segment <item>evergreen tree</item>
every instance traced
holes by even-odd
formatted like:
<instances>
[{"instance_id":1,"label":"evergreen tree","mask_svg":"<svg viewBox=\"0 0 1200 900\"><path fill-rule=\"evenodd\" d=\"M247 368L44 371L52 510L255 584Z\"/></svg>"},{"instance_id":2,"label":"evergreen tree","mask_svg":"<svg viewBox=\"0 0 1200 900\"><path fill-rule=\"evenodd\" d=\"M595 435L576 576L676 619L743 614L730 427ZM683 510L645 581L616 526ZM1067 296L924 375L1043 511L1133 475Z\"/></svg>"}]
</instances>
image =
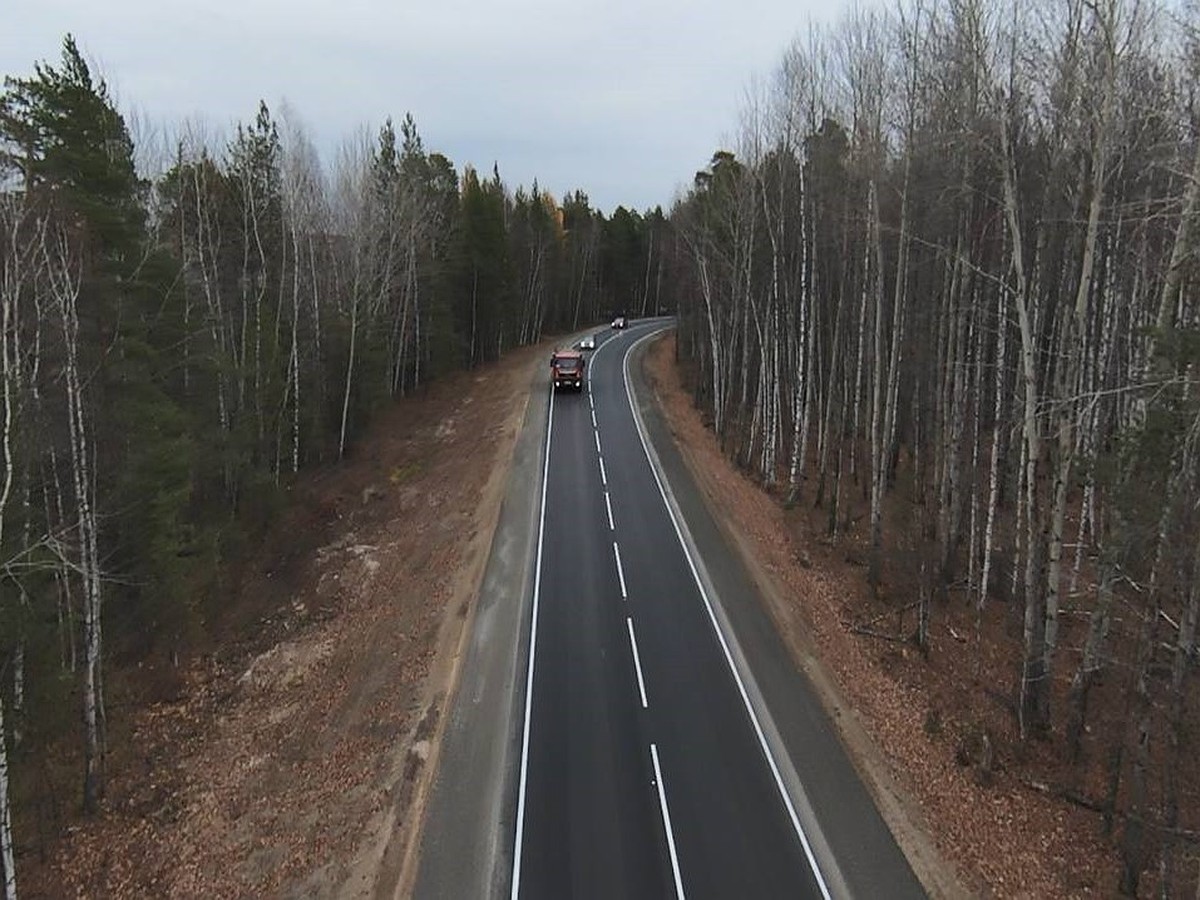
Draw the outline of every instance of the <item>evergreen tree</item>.
<instances>
[{"instance_id":1,"label":"evergreen tree","mask_svg":"<svg viewBox=\"0 0 1200 900\"><path fill-rule=\"evenodd\" d=\"M42 353L55 358L64 375L61 386L43 385L48 444L40 449L54 470L60 460L72 460L74 518L45 526L69 528L77 557L63 563L79 573L84 598L85 809L94 810L103 791L105 724L102 668L103 598L109 592L100 563L137 577L123 592L147 596L171 581L181 547L182 513L189 496L187 433L177 407L164 389L168 381L163 350L179 337L164 299L175 274L173 263L155 252L146 233L146 189L135 173L132 140L102 81L94 80L72 37L64 40L61 68L40 63L33 78L7 79L0 124L9 146L21 146L27 203L46 223L44 253L57 278L47 299L58 311L59 332L46 335ZM167 605L174 598L156 594Z\"/></svg>"},{"instance_id":2,"label":"evergreen tree","mask_svg":"<svg viewBox=\"0 0 1200 900\"><path fill-rule=\"evenodd\" d=\"M497 358L506 346L513 345L511 306L511 268L505 224L505 194L497 172L492 179L481 182L475 170L469 166L464 173L461 197L461 218L457 238L456 258L459 331L466 339L464 364L469 367Z\"/></svg>"}]
</instances>

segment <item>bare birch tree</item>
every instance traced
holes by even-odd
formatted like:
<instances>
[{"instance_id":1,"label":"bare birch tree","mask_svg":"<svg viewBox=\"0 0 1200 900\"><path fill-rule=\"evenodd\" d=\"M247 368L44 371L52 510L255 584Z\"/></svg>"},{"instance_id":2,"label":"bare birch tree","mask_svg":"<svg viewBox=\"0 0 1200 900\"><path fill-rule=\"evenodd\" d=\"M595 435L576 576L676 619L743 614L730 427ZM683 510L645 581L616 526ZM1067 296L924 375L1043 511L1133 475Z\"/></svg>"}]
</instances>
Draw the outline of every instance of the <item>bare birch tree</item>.
<instances>
[{"instance_id":1,"label":"bare birch tree","mask_svg":"<svg viewBox=\"0 0 1200 900\"><path fill-rule=\"evenodd\" d=\"M7 509L14 483L16 464L13 449L13 437L21 378L17 370L20 361L13 355L16 348L16 331L19 326L21 293L25 290L25 263L29 254L27 246L22 246L22 225L26 216L23 203L12 196L0 197L0 232L4 245L0 253L0 263L3 267L0 280L0 376L2 380L3 420L0 442L3 446L3 480L0 484L0 547L4 546L3 540ZM11 811L8 747L8 731L5 725L5 705L3 695L0 691L0 881L3 885L3 900L17 900L17 884Z\"/></svg>"}]
</instances>

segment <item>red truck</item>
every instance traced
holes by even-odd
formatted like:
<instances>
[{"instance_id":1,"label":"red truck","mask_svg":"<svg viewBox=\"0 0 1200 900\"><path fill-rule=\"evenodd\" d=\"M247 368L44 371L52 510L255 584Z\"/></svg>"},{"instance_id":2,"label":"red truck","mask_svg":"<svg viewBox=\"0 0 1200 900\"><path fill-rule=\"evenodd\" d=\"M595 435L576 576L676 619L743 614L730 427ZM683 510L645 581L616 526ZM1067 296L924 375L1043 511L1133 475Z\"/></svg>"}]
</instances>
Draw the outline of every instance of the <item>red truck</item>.
<instances>
[{"instance_id":1,"label":"red truck","mask_svg":"<svg viewBox=\"0 0 1200 900\"><path fill-rule=\"evenodd\" d=\"M552 354L551 365L552 384L555 389L569 387L582 392L585 382L585 371L586 361L581 351L569 349L565 350L557 350Z\"/></svg>"}]
</instances>

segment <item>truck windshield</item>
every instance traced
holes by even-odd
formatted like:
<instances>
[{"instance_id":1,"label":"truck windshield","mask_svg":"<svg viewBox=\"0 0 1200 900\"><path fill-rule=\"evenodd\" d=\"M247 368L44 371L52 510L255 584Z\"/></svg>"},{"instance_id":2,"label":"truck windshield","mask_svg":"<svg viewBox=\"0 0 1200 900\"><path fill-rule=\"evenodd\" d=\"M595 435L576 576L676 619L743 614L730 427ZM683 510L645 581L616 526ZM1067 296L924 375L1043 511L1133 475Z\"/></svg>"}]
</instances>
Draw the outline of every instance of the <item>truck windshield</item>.
<instances>
[{"instance_id":1,"label":"truck windshield","mask_svg":"<svg viewBox=\"0 0 1200 900\"><path fill-rule=\"evenodd\" d=\"M575 371L578 367L579 362L576 358L556 358L555 363L556 368L563 371Z\"/></svg>"}]
</instances>

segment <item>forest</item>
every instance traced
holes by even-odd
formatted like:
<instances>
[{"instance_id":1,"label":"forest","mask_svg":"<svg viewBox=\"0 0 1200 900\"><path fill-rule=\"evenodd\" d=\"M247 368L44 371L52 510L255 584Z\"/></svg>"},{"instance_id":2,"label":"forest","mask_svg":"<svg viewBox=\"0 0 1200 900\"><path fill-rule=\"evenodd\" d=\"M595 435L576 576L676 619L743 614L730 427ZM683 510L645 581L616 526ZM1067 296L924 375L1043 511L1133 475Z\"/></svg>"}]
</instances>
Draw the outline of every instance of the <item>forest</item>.
<instances>
[{"instance_id":1,"label":"forest","mask_svg":"<svg viewBox=\"0 0 1200 900\"><path fill-rule=\"evenodd\" d=\"M1045 4L984 0L903 0L884 11L860 8L832 28L812 27L792 42L775 70L748 93L732 149L718 151L671 213L679 254L675 291L681 362L692 369L694 394L728 456L785 504L818 509L830 540L861 531L869 549L865 565L879 611L895 610L899 637L930 653L930 624L952 607L971 612L980 642L984 620L1001 620L1012 636L1010 678L978 689L1007 703L1022 743L1049 744L1072 774L1061 795L1094 810L1121 859L1119 891L1194 896L1200 822L1197 759L1196 627L1200 603L1200 141L1198 9L1148 0L1064 0ZM920 585L913 597L892 588L906 572Z\"/></svg>"},{"instance_id":2,"label":"forest","mask_svg":"<svg viewBox=\"0 0 1200 900\"><path fill-rule=\"evenodd\" d=\"M297 475L350 455L374 412L449 372L485 365L512 348L594 325L617 311L637 316L667 311L662 248L668 224L662 211L601 213L581 190L557 200L536 184L510 192L495 166L487 176L427 148L411 116L379 126L374 138L347 139L331 164L321 159L303 126L263 104L227 138L201 126L183 126L168 139L140 147L106 84L67 35L59 61L33 64L33 75L5 77L0 99L0 365L3 401L0 497L0 871L6 899L17 896L17 858L66 825L74 809L90 816L102 809L110 741L119 739L127 705L105 688L151 655L178 662L204 641L206 626L228 598L224 573L263 533Z\"/></svg>"},{"instance_id":3,"label":"forest","mask_svg":"<svg viewBox=\"0 0 1200 900\"><path fill-rule=\"evenodd\" d=\"M298 475L350 456L375 411L450 372L485 365L510 349L590 326L613 314L677 314L679 363L725 454L786 507L813 510L830 542L862 540L875 622L895 623L894 638L926 655L939 652L931 634L952 610L974 621L973 646L1011 661L1005 679L973 685L984 702L1003 702L1019 745L1049 748L1066 774L1058 794L1091 810L1119 857L1122 895L1194 896L1200 855L1200 697L1196 680L1200 571L1200 7L1170 0L896 0L799 33L770 74L752 83L729 145L715 153L671 210L600 212L581 190L556 199L536 185L518 188L427 148L411 116L387 122L325 162L301 124L262 105L228 137L185 125L154 154L138 144L106 85L67 36L60 60L5 79L0 98L0 454L0 866L6 897L16 897L17 855L66 822L65 806L93 814L103 805L107 751L122 710L105 685L144 657L185 658L224 599L221 573L261 535Z\"/></svg>"}]
</instances>

